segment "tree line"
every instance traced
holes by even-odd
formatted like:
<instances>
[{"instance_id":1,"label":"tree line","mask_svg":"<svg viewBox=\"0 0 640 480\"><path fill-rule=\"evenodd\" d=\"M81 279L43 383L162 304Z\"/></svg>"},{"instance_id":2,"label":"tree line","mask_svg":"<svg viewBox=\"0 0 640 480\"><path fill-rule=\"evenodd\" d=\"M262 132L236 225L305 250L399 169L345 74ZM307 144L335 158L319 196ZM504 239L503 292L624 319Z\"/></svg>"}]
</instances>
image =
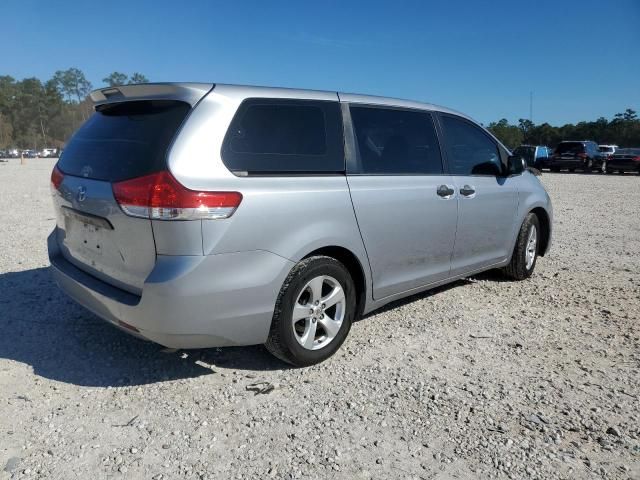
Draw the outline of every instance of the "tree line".
<instances>
[{"instance_id":1,"label":"tree line","mask_svg":"<svg viewBox=\"0 0 640 480\"><path fill-rule=\"evenodd\" d=\"M554 147L563 140L593 140L600 144L614 144L623 147L640 147L640 120L634 110L628 108L624 112L615 114L612 120L602 117L590 122L585 121L574 124L568 124L558 127L545 123L537 125L527 119L520 119L517 125L510 124L506 118L496 122L490 123L487 128L508 147L512 149L522 144L537 145L543 145Z\"/></svg>"},{"instance_id":2,"label":"tree line","mask_svg":"<svg viewBox=\"0 0 640 480\"><path fill-rule=\"evenodd\" d=\"M44 82L36 78L28 78L17 80L10 76L0 76L0 148L17 148L38 150L49 147L61 149L72 134L92 112L92 105L87 95L95 88L78 67L65 70L56 71L52 78ZM112 86L136 83L148 83L147 76L136 72L129 76L116 70L102 80L105 86Z\"/></svg>"},{"instance_id":3,"label":"tree line","mask_svg":"<svg viewBox=\"0 0 640 480\"><path fill-rule=\"evenodd\" d=\"M36 78L26 78L19 81L9 76L0 76L0 149L10 147L39 150L47 147L62 148L71 135L93 111L88 95L94 87L79 68L56 71L52 78L44 82ZM602 144L616 144L622 146L640 146L640 122L635 111L629 108L610 119L601 117L594 121L555 126L545 123L537 125L526 119L521 119L515 125L504 119L489 124L488 129L508 147L514 148L521 144L545 145L555 147L561 140L593 140ZM106 87L136 83L147 83L148 79L141 73L127 74L115 71L106 76L102 81Z\"/></svg>"}]
</instances>

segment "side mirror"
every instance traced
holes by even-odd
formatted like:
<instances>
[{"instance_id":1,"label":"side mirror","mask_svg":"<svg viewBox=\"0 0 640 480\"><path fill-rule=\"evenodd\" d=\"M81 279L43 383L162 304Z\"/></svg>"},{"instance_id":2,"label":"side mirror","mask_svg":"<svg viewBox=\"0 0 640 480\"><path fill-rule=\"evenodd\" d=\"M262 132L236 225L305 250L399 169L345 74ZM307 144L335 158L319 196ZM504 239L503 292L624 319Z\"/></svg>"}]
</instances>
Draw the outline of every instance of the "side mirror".
<instances>
[{"instance_id":1,"label":"side mirror","mask_svg":"<svg viewBox=\"0 0 640 480\"><path fill-rule=\"evenodd\" d=\"M527 168L527 164L525 159L521 156L511 155L508 159L508 167L510 175L518 175L523 173Z\"/></svg>"}]
</instances>

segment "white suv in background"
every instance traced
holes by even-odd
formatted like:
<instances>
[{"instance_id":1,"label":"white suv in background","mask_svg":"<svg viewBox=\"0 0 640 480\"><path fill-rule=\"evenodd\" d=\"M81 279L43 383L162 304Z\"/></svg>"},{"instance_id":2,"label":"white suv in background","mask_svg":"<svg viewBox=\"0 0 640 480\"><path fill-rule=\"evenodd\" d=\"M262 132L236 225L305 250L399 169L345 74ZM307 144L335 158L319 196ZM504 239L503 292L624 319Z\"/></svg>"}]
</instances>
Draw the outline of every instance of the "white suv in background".
<instances>
[{"instance_id":1,"label":"white suv in background","mask_svg":"<svg viewBox=\"0 0 640 480\"><path fill-rule=\"evenodd\" d=\"M598 145L599 154L600 158L600 162L599 162L602 172L607 173L607 165L608 161L615 153L620 147L616 145Z\"/></svg>"},{"instance_id":2,"label":"white suv in background","mask_svg":"<svg viewBox=\"0 0 640 480\"><path fill-rule=\"evenodd\" d=\"M44 148L40 153L39 157L45 158L56 157L57 155L57 149L55 148Z\"/></svg>"}]
</instances>

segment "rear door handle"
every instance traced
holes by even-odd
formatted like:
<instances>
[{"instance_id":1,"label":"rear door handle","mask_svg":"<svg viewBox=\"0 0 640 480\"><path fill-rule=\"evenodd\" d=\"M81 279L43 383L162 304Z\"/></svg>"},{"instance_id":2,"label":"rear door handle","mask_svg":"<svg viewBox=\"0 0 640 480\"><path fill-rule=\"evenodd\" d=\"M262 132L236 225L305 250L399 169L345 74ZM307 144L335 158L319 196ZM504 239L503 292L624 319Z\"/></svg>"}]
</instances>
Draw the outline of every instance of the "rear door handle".
<instances>
[{"instance_id":1,"label":"rear door handle","mask_svg":"<svg viewBox=\"0 0 640 480\"><path fill-rule=\"evenodd\" d=\"M453 187L452 187L448 185L444 184L437 187L437 195L443 198L449 198L454 195L455 191Z\"/></svg>"},{"instance_id":2,"label":"rear door handle","mask_svg":"<svg viewBox=\"0 0 640 480\"><path fill-rule=\"evenodd\" d=\"M476 192L475 188L473 186L467 185L465 184L460 190L460 194L466 197L470 197L474 195Z\"/></svg>"}]
</instances>

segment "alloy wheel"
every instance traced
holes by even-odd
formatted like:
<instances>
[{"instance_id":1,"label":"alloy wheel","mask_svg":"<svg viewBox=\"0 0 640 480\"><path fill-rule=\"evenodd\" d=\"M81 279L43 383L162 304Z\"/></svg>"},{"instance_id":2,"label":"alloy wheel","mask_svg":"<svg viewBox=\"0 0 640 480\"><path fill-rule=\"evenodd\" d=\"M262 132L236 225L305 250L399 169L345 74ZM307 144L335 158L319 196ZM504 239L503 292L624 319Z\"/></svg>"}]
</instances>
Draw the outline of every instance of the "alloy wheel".
<instances>
[{"instance_id":1,"label":"alloy wheel","mask_svg":"<svg viewBox=\"0 0 640 480\"><path fill-rule=\"evenodd\" d=\"M525 252L526 264L526 269L529 270L532 268L536 257L537 249L537 230L535 225L532 225L528 235L527 244Z\"/></svg>"},{"instance_id":2,"label":"alloy wheel","mask_svg":"<svg viewBox=\"0 0 640 480\"><path fill-rule=\"evenodd\" d=\"M330 276L323 275L311 279L301 290L295 302L292 315L292 325L294 336L302 347L309 350L318 350L328 345L336 336L340 330L345 316L346 308L346 298L343 288L337 280Z\"/></svg>"}]
</instances>

